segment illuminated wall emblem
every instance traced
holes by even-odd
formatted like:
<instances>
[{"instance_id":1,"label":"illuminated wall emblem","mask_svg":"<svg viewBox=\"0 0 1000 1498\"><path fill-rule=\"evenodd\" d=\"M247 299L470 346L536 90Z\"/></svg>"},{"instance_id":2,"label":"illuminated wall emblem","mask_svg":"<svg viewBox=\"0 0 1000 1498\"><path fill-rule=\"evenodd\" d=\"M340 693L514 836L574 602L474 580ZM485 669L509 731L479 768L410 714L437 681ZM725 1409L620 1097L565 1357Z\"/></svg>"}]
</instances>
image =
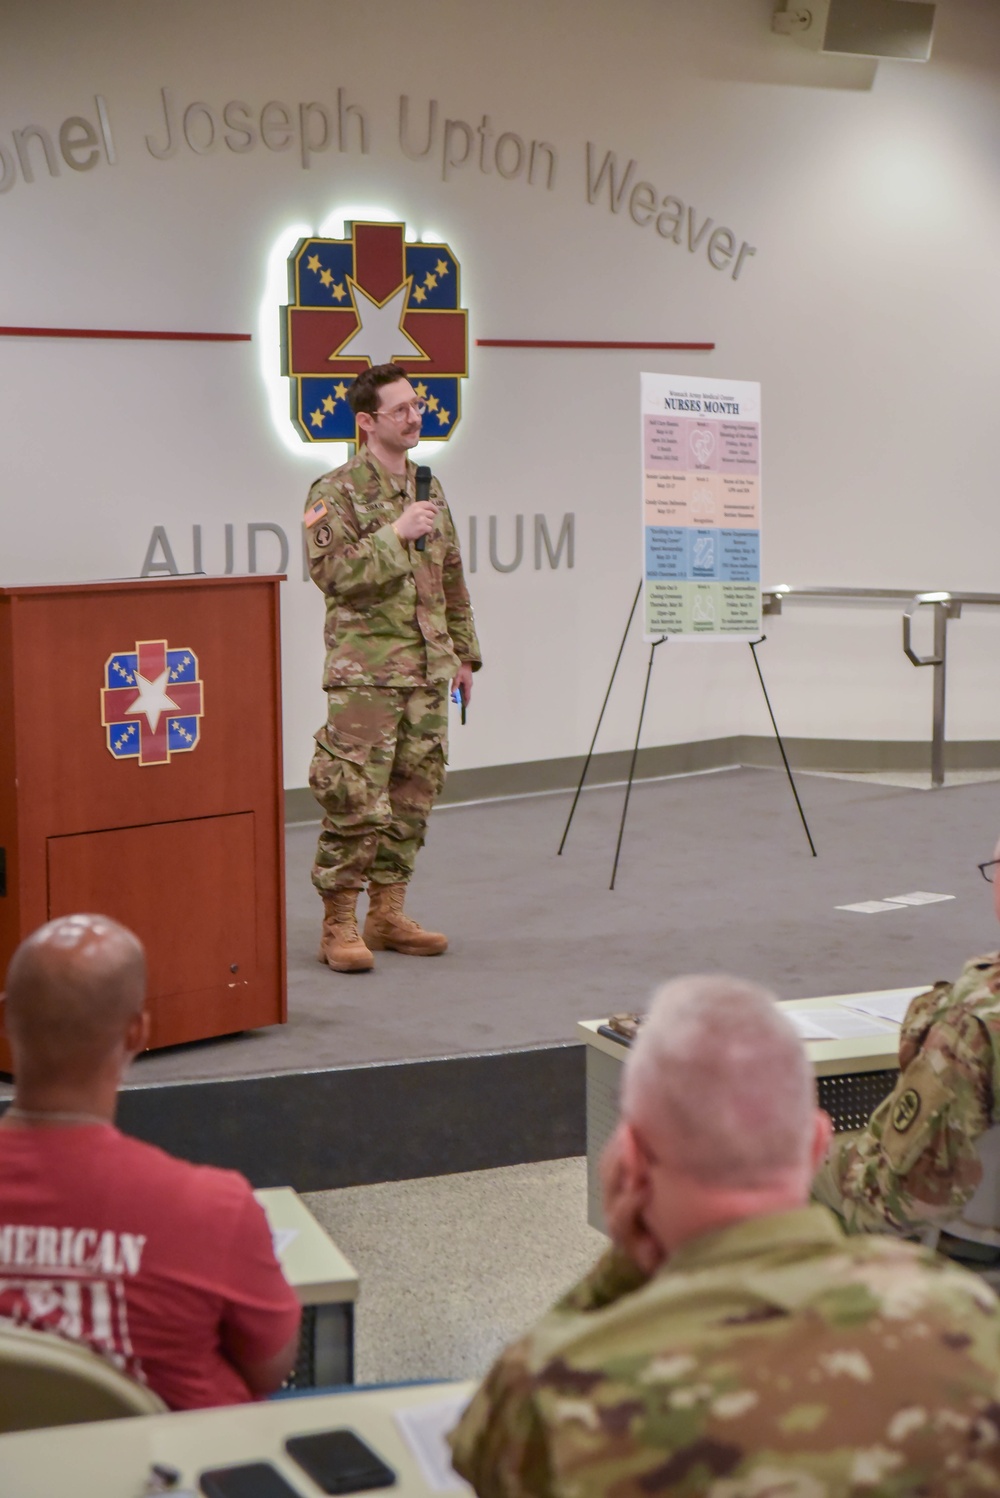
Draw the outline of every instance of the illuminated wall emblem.
<instances>
[{"instance_id":1,"label":"illuminated wall emblem","mask_svg":"<svg viewBox=\"0 0 1000 1498\"><path fill-rule=\"evenodd\" d=\"M140 766L169 763L172 753L192 751L199 742L204 696L196 654L188 649L168 649L165 641L137 642L134 651L113 654L105 664L105 684L101 694L102 725L106 727L108 751L117 759L138 759Z\"/></svg>"},{"instance_id":2,"label":"illuminated wall emblem","mask_svg":"<svg viewBox=\"0 0 1000 1498\"><path fill-rule=\"evenodd\" d=\"M356 423L345 396L355 376L371 365L397 361L407 372L418 395L427 401L422 440L447 441L460 420L460 383L468 375L468 312L460 306L460 267L447 244L405 243L403 223L355 223L346 224L350 239L300 239L288 262L290 306L282 307L282 373L291 378L291 420L306 442L357 441Z\"/></svg>"}]
</instances>

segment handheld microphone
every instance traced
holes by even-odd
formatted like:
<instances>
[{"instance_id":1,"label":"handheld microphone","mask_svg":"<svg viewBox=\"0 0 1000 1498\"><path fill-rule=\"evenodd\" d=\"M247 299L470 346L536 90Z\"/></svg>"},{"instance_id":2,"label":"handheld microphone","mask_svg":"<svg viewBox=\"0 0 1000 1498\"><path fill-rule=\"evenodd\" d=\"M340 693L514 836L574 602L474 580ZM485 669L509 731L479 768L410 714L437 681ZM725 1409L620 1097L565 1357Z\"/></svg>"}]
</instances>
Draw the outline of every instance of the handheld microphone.
<instances>
[{"instance_id":1,"label":"handheld microphone","mask_svg":"<svg viewBox=\"0 0 1000 1498\"><path fill-rule=\"evenodd\" d=\"M416 488L415 497L417 502L427 502L429 498L430 485L432 477L431 469L425 465L419 465L416 470ZM415 541L415 549L421 552L425 551L426 536L422 535Z\"/></svg>"}]
</instances>

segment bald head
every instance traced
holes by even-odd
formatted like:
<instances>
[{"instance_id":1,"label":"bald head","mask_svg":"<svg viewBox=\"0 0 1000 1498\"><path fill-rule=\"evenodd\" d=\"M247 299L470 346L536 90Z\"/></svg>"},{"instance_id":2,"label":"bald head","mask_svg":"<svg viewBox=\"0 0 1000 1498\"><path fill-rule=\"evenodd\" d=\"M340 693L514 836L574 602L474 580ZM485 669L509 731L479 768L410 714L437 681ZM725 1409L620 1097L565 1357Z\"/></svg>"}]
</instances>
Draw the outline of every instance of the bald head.
<instances>
[{"instance_id":1,"label":"bald head","mask_svg":"<svg viewBox=\"0 0 1000 1498\"><path fill-rule=\"evenodd\" d=\"M143 1009L146 981L144 947L133 933L109 918L82 913L53 920L28 937L17 949L6 973L5 1024L15 1053L19 1075L26 1066L34 1073L82 1073L101 1064L118 1047L129 1024Z\"/></svg>"},{"instance_id":2,"label":"bald head","mask_svg":"<svg viewBox=\"0 0 1000 1498\"><path fill-rule=\"evenodd\" d=\"M735 978L714 975L679 978L659 989L626 1061L622 1098L624 1116L638 1128L652 1150L681 1163L688 1174L719 1187L755 1189L808 1166L815 1118L815 1083L804 1045L768 990Z\"/></svg>"}]
</instances>

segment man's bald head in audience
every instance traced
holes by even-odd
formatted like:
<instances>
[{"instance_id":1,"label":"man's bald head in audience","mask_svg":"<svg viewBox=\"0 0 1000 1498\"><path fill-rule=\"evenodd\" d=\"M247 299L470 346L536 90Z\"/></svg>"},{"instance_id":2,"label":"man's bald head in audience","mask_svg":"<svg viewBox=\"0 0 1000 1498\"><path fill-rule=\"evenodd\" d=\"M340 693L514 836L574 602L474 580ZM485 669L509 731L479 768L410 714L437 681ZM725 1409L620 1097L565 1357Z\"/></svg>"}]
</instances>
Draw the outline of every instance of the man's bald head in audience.
<instances>
[{"instance_id":1,"label":"man's bald head in audience","mask_svg":"<svg viewBox=\"0 0 1000 1498\"><path fill-rule=\"evenodd\" d=\"M121 1047L130 1025L140 1026L146 991L146 967L143 946L134 934L107 916L80 914L57 918L33 933L17 949L8 967L4 1008L5 1026L15 1052L19 1074L27 1067L34 1072L79 1073L100 1065Z\"/></svg>"},{"instance_id":2,"label":"man's bald head in audience","mask_svg":"<svg viewBox=\"0 0 1000 1498\"><path fill-rule=\"evenodd\" d=\"M804 1045L770 992L752 983L723 975L685 976L661 987L627 1059L623 1088L624 1112L639 1125L655 1150L668 1151L702 1180L728 1187L756 1187L789 1173L808 1171L815 1103L815 1083Z\"/></svg>"}]
</instances>

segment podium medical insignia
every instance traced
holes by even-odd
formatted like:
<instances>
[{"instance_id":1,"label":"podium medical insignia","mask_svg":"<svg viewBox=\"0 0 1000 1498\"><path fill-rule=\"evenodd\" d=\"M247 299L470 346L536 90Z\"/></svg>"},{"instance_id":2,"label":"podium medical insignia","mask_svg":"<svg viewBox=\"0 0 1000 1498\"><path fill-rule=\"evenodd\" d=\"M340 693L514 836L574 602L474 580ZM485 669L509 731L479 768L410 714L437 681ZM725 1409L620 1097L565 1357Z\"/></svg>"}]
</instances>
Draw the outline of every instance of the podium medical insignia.
<instances>
[{"instance_id":1,"label":"podium medical insignia","mask_svg":"<svg viewBox=\"0 0 1000 1498\"><path fill-rule=\"evenodd\" d=\"M115 759L137 759L140 766L168 763L174 753L188 752L197 747L204 708L204 695L196 653L186 648L168 649L166 641L137 642L133 650L113 654L105 664L105 683L101 693L101 720L107 734L107 748Z\"/></svg>"},{"instance_id":2,"label":"podium medical insignia","mask_svg":"<svg viewBox=\"0 0 1000 1498\"><path fill-rule=\"evenodd\" d=\"M347 224L349 239L308 238L299 241L288 262L290 304L282 308L282 373L291 380L291 420L306 442L358 441L355 419L345 397L355 377L368 366L398 362L427 406L421 440L446 441L453 434L461 415L460 387L468 372L468 312L460 306L460 266L447 244L405 243L403 223L356 223Z\"/></svg>"}]
</instances>

